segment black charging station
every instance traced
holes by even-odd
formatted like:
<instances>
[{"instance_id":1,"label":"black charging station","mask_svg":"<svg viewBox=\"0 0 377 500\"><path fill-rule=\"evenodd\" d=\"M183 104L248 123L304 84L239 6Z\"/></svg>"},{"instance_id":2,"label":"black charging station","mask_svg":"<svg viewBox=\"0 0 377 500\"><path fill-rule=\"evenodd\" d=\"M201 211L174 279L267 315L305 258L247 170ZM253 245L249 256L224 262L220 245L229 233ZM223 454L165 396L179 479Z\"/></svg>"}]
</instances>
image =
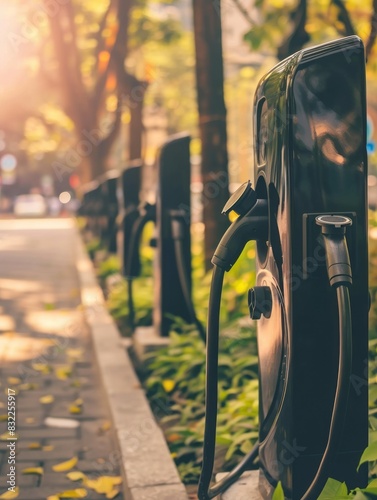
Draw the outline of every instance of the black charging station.
<instances>
[{"instance_id":1,"label":"black charging station","mask_svg":"<svg viewBox=\"0 0 377 500\"><path fill-rule=\"evenodd\" d=\"M117 229L117 251L121 264L121 271L124 276L126 273L126 262L130 249L132 230L135 223L139 216L139 210L141 186L142 164L142 160L136 160L129 163L121 173L118 178L117 194L118 204ZM140 261L138 261L138 266L140 269ZM139 257L138 252L135 256Z\"/></svg>"},{"instance_id":2,"label":"black charging station","mask_svg":"<svg viewBox=\"0 0 377 500\"><path fill-rule=\"evenodd\" d=\"M177 316L189 322L193 321L192 312L187 303L191 303L191 268L190 197L191 170L190 153L190 136L182 134L171 137L160 149L157 160L156 234L157 245L154 266L154 302L153 325L160 336L167 336L172 322L172 316Z\"/></svg>"},{"instance_id":3,"label":"black charging station","mask_svg":"<svg viewBox=\"0 0 377 500\"><path fill-rule=\"evenodd\" d=\"M103 207L103 213L101 219L101 238L107 251L110 253L115 253L117 249L116 247L117 243L117 226L116 221L118 213L118 204L117 189L119 174L118 170L110 170L103 175L99 180Z\"/></svg>"},{"instance_id":4,"label":"black charging station","mask_svg":"<svg viewBox=\"0 0 377 500\"><path fill-rule=\"evenodd\" d=\"M81 204L78 210L78 215L86 218L86 223L85 230L91 235L96 237L100 237L100 225L99 221L103 211L103 204L99 182L94 180L86 184L81 190Z\"/></svg>"},{"instance_id":5,"label":"black charging station","mask_svg":"<svg viewBox=\"0 0 377 500\"><path fill-rule=\"evenodd\" d=\"M155 338L167 337L175 317L179 317L190 323L196 323L201 335L204 336L203 327L197 319L192 302L191 291L191 255L190 210L191 205L190 194L191 173L190 152L190 137L186 134L178 134L169 138L160 149L156 161L156 173L157 183L155 204L145 203L139 204L139 218L135 220L132 231L130 247L125 266L125 272L130 284L135 277L140 276L140 261L139 254L142 231L146 223L152 220L155 224L155 230L153 240L155 251L153 270L153 325L150 332L145 330L135 332L135 337L140 338L142 332L148 340L144 342L153 344ZM132 297L132 286L129 286L129 297ZM134 308L131 302L130 311Z\"/></svg>"},{"instance_id":6,"label":"black charging station","mask_svg":"<svg viewBox=\"0 0 377 500\"><path fill-rule=\"evenodd\" d=\"M357 473L358 462L368 443L368 385L356 382L367 378L368 342L368 306L367 194L365 55L361 39L351 36L303 50L283 61L263 77L256 91L254 108L255 192L247 182L230 200L223 211L235 210L239 215L222 239L212 261L215 265L209 309L207 352L206 421L203 468L199 488L199 500L213 498L237 479L243 471L252 468L252 463L259 454L259 493L265 499L270 499L277 484L281 481L286 499L317 499L328 477L346 482L349 488L366 486L368 467L362 466ZM259 441L247 458L219 484L210 487L213 465L217 406L217 366L218 316L224 271L229 271L248 240L256 240L257 274L255 286L250 289L248 298L251 317L257 320L257 336L259 360Z\"/></svg>"},{"instance_id":7,"label":"black charging station","mask_svg":"<svg viewBox=\"0 0 377 500\"><path fill-rule=\"evenodd\" d=\"M257 190L269 200L270 222L279 230L270 230L269 245L259 244L257 286L268 284L273 292L276 305L270 319L263 317L258 325L258 340L261 393L260 419L261 423L259 454L261 462L261 486L268 493L280 479L287 494L293 499L300 499L314 477L327 443L336 387L339 352L338 327L338 308L334 291L327 283L325 252L319 238L320 226L315 223L316 217L329 214L349 217L353 222L346 232L353 278L351 291L352 331L352 376L364 378L368 356L368 295L366 110L364 49L358 37L351 37L306 50L273 71L261 82L256 95L256 150ZM327 468L327 476L346 482L349 487L362 486L366 479L366 467L357 474L356 469L361 455L368 443L368 387L354 387L351 383L340 443ZM292 463L279 465L279 457L287 455L287 446L296 444L300 448ZM275 93L278 88L288 90L288 96ZM278 268L280 252L282 256L281 273ZM280 131L276 125L277 117L280 123ZM283 113L278 118L276 109ZM290 144L286 151L283 144Z\"/></svg>"}]
</instances>

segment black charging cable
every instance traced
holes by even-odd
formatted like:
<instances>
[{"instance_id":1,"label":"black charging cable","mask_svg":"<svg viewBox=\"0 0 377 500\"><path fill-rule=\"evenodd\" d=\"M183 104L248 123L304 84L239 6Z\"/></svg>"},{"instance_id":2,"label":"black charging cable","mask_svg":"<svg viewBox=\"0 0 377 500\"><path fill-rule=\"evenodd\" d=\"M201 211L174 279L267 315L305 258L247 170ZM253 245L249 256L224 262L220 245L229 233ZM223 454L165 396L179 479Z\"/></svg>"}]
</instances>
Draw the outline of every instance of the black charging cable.
<instances>
[{"instance_id":1,"label":"black charging cable","mask_svg":"<svg viewBox=\"0 0 377 500\"><path fill-rule=\"evenodd\" d=\"M187 271L187 267L184 261L184 257L185 249L184 245L185 233L185 225L187 225L185 218L186 213L179 210L170 210L171 224L171 233L174 244L174 249L178 273L182 291L188 312L192 322L196 327L203 342L206 342L206 334L204 326L197 317L191 295L190 284L190 280Z\"/></svg>"},{"instance_id":2,"label":"black charging cable","mask_svg":"<svg viewBox=\"0 0 377 500\"><path fill-rule=\"evenodd\" d=\"M204 435L203 458L201 474L198 487L198 496L199 500L208 500L214 498L233 484L245 470L247 470L257 457L259 450L259 443L256 443L252 449L234 469L225 477L210 488L213 471L215 455L216 434L218 395L218 359L219 337L219 321L222 290L225 270L215 264L213 271L210 291L209 304L207 336L206 391L206 398L205 405L206 413Z\"/></svg>"},{"instance_id":3,"label":"black charging cable","mask_svg":"<svg viewBox=\"0 0 377 500\"><path fill-rule=\"evenodd\" d=\"M149 222L155 222L156 218L156 206L145 202L139 209L141 215L136 219L132 229L129 248L129 254L126 259L125 266L125 278L127 282L129 316L130 327L133 329L135 326L135 310L133 296L133 280L140 275L140 259L139 255L140 249L140 241L145 225Z\"/></svg>"},{"instance_id":4,"label":"black charging cable","mask_svg":"<svg viewBox=\"0 0 377 500\"><path fill-rule=\"evenodd\" d=\"M205 395L205 424L202 469L198 487L198 500L208 500L214 498L236 481L244 471L248 469L258 456L259 446L257 442L252 449L233 470L222 479L211 487L211 483L215 454L218 395L218 356L220 311L223 282L225 271L229 271L237 260L248 241L255 240L266 241L268 237L268 207L266 199L258 199L249 182L241 186L231 198L224 208L223 213L228 213L232 210L239 214L239 218L233 222L223 236L211 260L214 265L208 306L206 384Z\"/></svg>"},{"instance_id":5,"label":"black charging cable","mask_svg":"<svg viewBox=\"0 0 377 500\"><path fill-rule=\"evenodd\" d=\"M347 226L352 225L352 220L347 217L332 215L325 215L316 217L316 223L322 227L322 238L325 246L327 271L330 285L336 289L339 320L339 354L337 382L327 444L317 472L310 486L303 496L301 500L316 500L320 494L328 478L328 466L336 451L339 447L342 435L347 407L350 383L350 379L352 372L352 320L349 289L352 285L352 273L347 244L345 236Z\"/></svg>"},{"instance_id":6,"label":"black charging cable","mask_svg":"<svg viewBox=\"0 0 377 500\"><path fill-rule=\"evenodd\" d=\"M206 392L205 408L206 412L202 469L198 487L198 500L210 500L228 488L248 469L258 456L259 443L256 443L250 453L241 461L239 465L219 482L211 487L215 453L218 394L218 369L219 323L222 288L225 271L230 269L239 256L245 244L245 235L249 234L249 239L265 240L266 236L266 220L267 214L264 200L258 200L249 212L235 221L223 236L212 260L214 266L211 285L209 303L207 339ZM322 226L322 236L325 245L327 268L330 285L336 288L339 313L339 364L337 382L328 440L318 471L302 500L315 500L319 495L327 479L327 469L334 452L338 448L342 432L347 405L352 363L352 324L349 292L348 288L352 285L352 275L347 245L345 237L346 226L353 224L350 218L329 215L317 217L316 223Z\"/></svg>"}]
</instances>

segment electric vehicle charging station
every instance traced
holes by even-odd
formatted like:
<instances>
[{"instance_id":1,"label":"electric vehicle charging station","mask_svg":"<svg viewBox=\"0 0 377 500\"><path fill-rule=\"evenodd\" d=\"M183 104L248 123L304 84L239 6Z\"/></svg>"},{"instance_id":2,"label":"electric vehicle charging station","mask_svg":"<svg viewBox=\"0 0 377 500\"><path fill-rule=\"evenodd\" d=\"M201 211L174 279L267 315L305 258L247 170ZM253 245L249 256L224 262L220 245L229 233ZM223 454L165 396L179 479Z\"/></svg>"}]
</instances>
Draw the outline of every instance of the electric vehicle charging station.
<instances>
[{"instance_id":1,"label":"electric vehicle charging station","mask_svg":"<svg viewBox=\"0 0 377 500\"><path fill-rule=\"evenodd\" d=\"M112 170L105 173L100 180L100 186L103 210L101 221L101 225L102 229L101 234L101 238L105 244L106 249L111 253L115 253L117 249L116 247L117 243L117 228L116 221L118 213L118 206L117 187L119 175L119 171Z\"/></svg>"},{"instance_id":2,"label":"electric vehicle charging station","mask_svg":"<svg viewBox=\"0 0 377 500\"><path fill-rule=\"evenodd\" d=\"M121 271L124 276L126 274L125 265L130 248L132 229L135 222L139 216L139 212L138 208L140 203L141 179L142 164L141 160L136 160L128 164L126 168L122 171L118 179L117 193L118 203L117 230L117 251L121 264ZM138 252L135 256L139 257ZM138 266L140 269L140 261Z\"/></svg>"},{"instance_id":3,"label":"electric vehicle charging station","mask_svg":"<svg viewBox=\"0 0 377 500\"><path fill-rule=\"evenodd\" d=\"M213 257L214 270L210 296L207 335L206 417L202 471L198 494L200 500L214 498L234 483L243 472L253 468L253 463L259 455L259 485L256 492L262 499L270 499L277 484L281 481L286 498L294 500L316 500L329 477L345 482L349 488L366 486L367 466L357 467L361 455L368 443L368 320L367 181L365 61L363 44L358 37L352 36L303 50L284 60L263 77L256 91L254 104L255 190L247 182L231 197L223 212L234 210L239 216L225 233ZM225 272L230 270L249 240L256 240L257 278L248 295L250 316L257 321L257 337L259 360L259 442L235 469L219 482L211 486L216 435L218 344L221 289Z\"/></svg>"},{"instance_id":4,"label":"electric vehicle charging station","mask_svg":"<svg viewBox=\"0 0 377 500\"><path fill-rule=\"evenodd\" d=\"M172 137L164 144L160 150L157 162L156 234L157 245L154 266L154 304L153 321L154 327L160 336L167 336L172 322L171 316L177 316L189 322L194 321L196 317L193 311L191 295L191 242L190 223L191 219L190 210L191 204L190 195L191 173L190 150L191 137L183 133Z\"/></svg>"},{"instance_id":5,"label":"electric vehicle charging station","mask_svg":"<svg viewBox=\"0 0 377 500\"><path fill-rule=\"evenodd\" d=\"M135 331L135 338L139 339L141 343L154 343L154 339L167 337L172 323L172 317L179 317L190 323L196 323L200 332L204 334L202 327L196 317L191 297L191 265L190 200L191 167L190 158L190 136L183 134L174 135L161 147L156 162L157 184L155 204L144 203L140 205L139 210L140 215L133 225L129 254L126 260L126 276L130 284L128 297L132 297L132 280L140 274L140 261L139 254L142 231L146 223L152 220L155 224L154 245L156 247L153 267L154 289L153 326L148 331L144 328ZM133 307L131 298L130 311Z\"/></svg>"},{"instance_id":6,"label":"electric vehicle charging station","mask_svg":"<svg viewBox=\"0 0 377 500\"><path fill-rule=\"evenodd\" d=\"M86 218L86 230L93 234L94 236L99 237L100 233L99 219L102 213L102 201L100 193L100 186L98 181L92 181L84 186L82 190L82 202L77 214Z\"/></svg>"}]
</instances>

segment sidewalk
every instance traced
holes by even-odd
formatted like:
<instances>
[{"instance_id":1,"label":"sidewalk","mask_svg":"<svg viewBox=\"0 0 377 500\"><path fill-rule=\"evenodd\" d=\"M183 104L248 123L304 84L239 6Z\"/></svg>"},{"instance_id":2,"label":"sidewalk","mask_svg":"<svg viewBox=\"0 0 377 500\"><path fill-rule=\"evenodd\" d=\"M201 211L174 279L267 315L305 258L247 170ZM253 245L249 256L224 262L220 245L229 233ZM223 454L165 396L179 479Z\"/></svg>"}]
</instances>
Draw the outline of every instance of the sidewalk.
<instances>
[{"instance_id":1,"label":"sidewalk","mask_svg":"<svg viewBox=\"0 0 377 500\"><path fill-rule=\"evenodd\" d=\"M16 429L17 435L16 484L19 488L18 500L42 500L60 492L86 488L88 500L104 499L107 495L98 493L79 482L74 482L66 478L67 471L54 472L52 466L72 459L78 463L70 470L84 472L92 482L102 476L120 476L120 460L109 411L92 349L91 341L80 304L80 288L75 265L76 235L73 221L66 219L48 219L44 220L0 220L0 436L0 495L8 489L7 476L10 472L10 449L7 445L7 389L16 390ZM108 498L124 499L120 491L116 496L116 489L122 490L122 484L111 487ZM25 468L43 468L43 474L21 474Z\"/></svg>"}]
</instances>

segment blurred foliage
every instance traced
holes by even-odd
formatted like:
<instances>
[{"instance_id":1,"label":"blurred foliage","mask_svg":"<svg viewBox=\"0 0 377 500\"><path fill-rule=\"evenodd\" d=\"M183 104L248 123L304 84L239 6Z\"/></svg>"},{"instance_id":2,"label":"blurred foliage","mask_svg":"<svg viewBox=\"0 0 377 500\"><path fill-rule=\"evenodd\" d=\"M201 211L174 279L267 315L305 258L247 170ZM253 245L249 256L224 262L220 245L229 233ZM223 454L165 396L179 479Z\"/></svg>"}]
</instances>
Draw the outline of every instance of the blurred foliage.
<instances>
[{"instance_id":1,"label":"blurred foliage","mask_svg":"<svg viewBox=\"0 0 377 500\"><path fill-rule=\"evenodd\" d=\"M179 333L172 332L170 336L171 342L168 347L147 356L148 375L145 382L145 386L152 405L159 412L164 408L164 415L161 420L172 455L176 462L182 478L187 483L197 482L201 464L204 426L205 346L196 333L178 325ZM246 326L240 321L235 335L233 329L223 331L220 343L219 362L219 410L217 434L217 455L220 459L216 466L217 473L224 467L231 467L246 453L250 450L258 437L258 407L257 356L254 326Z\"/></svg>"},{"instance_id":2,"label":"blurred foliage","mask_svg":"<svg viewBox=\"0 0 377 500\"><path fill-rule=\"evenodd\" d=\"M110 255L103 261L99 263L97 270L97 276L102 280L106 280L110 276L115 275L120 273L120 269L121 267L119 257L116 255Z\"/></svg>"},{"instance_id":3,"label":"blurred foliage","mask_svg":"<svg viewBox=\"0 0 377 500\"><path fill-rule=\"evenodd\" d=\"M255 256L255 246L252 241L245 248L241 256L230 273L226 275L223 291L223 300L228 306L221 309L221 324L227 324L228 329L236 331L239 318L248 315L247 292L251 285L255 280L254 260ZM154 250L148 245L152 235L153 224L148 224L143 234L141 249L142 272L140 277L133 280L134 302L137 319L135 325L146 324L146 318L150 318L152 314L153 293L151 284L152 266ZM192 224L192 249L193 281L193 301L198 318L204 325L207 315L207 308L211 278L211 272L203 277L202 237L203 239L202 224ZM109 308L121 325L127 325L129 319L128 296L128 286L126 280L122 278L109 290L108 303Z\"/></svg>"},{"instance_id":4,"label":"blurred foliage","mask_svg":"<svg viewBox=\"0 0 377 500\"><path fill-rule=\"evenodd\" d=\"M64 8L57 2L50 2L50 10L41 3L28 4L20 0L16 0L11 8L7 5L4 21L4 59L9 60L7 67L7 76L2 79L0 97L2 104L4 124L0 123L0 127L7 131L10 118L18 136L14 147L15 152L20 149L26 153L29 167L51 173L51 166L58 153L64 158L68 150L76 148L75 126L72 120L64 93L60 92L63 82L57 77L59 64L53 45L49 25L51 18L59 14L59 10ZM72 37L76 41L79 57L79 74L86 92L93 97L96 84L117 32L117 20L114 10L107 12L110 0L86 1L72 0L74 26L72 30ZM154 44L163 53L162 48L179 41L182 33L182 28L174 12L175 0L135 0L131 13L129 32L129 51L126 63L127 70L136 71L136 77L149 82L150 76L149 66L139 56L144 44ZM92 106L98 106L98 111L101 115L101 129L114 115L117 91L114 79L110 78L106 84L104 103L92 101ZM12 85L5 85L9 78L9 66L12 66ZM113 153L122 155L124 146ZM126 117L123 126L128 126Z\"/></svg>"},{"instance_id":5,"label":"blurred foliage","mask_svg":"<svg viewBox=\"0 0 377 500\"><path fill-rule=\"evenodd\" d=\"M300 33L304 45L313 45L351 34L351 30L360 36L366 44L371 31L372 2L360 2L356 0L338 1L330 0L322 0L314 2L300 2L291 0L284 2L280 0L257 0L250 9L246 9L242 12L250 24L250 30L245 33L244 40L249 43L252 50L261 50L269 52L280 47L294 32L298 21L295 16L303 4L306 3L306 21L304 25L306 36ZM375 72L377 62L375 57L368 62Z\"/></svg>"},{"instance_id":6,"label":"blurred foliage","mask_svg":"<svg viewBox=\"0 0 377 500\"><path fill-rule=\"evenodd\" d=\"M152 274L153 257L154 251L149 245L153 232L153 223L147 223L144 229L140 246L141 252L140 258L142 263L141 276L133 280L132 286L135 311L134 323L138 326L146 326L151 324L152 320L153 285ZM123 336L128 336L132 334L130 327L129 292L129 284L123 277L119 276L117 280L109 287L108 293L107 304L110 312L116 321ZM118 270L120 266L117 258Z\"/></svg>"},{"instance_id":7,"label":"blurred foliage","mask_svg":"<svg viewBox=\"0 0 377 500\"><path fill-rule=\"evenodd\" d=\"M130 327L130 315L128 297L128 282L124 279L119 279L116 283L112 285L109 291L107 302L108 307L110 312L116 321L123 336L130 336L133 330ZM151 303L153 295L153 281L151 277L140 277L133 288L133 297L136 308L134 321L137 326L147 326L152 324L152 310Z\"/></svg>"},{"instance_id":8,"label":"blurred foliage","mask_svg":"<svg viewBox=\"0 0 377 500\"><path fill-rule=\"evenodd\" d=\"M152 41L144 47L143 54L150 73L151 79L146 98L146 104L161 110L166 116L168 133L173 133L184 130L194 133L196 129L197 117L195 83L194 77L195 65L193 50L193 42L191 33L182 32L180 38L162 50L160 44Z\"/></svg>"},{"instance_id":9,"label":"blurred foliage","mask_svg":"<svg viewBox=\"0 0 377 500\"><path fill-rule=\"evenodd\" d=\"M96 253L100 252L102 249L102 244L100 239L98 238L93 237L88 240L86 244L86 249L91 259L94 260Z\"/></svg>"}]
</instances>

